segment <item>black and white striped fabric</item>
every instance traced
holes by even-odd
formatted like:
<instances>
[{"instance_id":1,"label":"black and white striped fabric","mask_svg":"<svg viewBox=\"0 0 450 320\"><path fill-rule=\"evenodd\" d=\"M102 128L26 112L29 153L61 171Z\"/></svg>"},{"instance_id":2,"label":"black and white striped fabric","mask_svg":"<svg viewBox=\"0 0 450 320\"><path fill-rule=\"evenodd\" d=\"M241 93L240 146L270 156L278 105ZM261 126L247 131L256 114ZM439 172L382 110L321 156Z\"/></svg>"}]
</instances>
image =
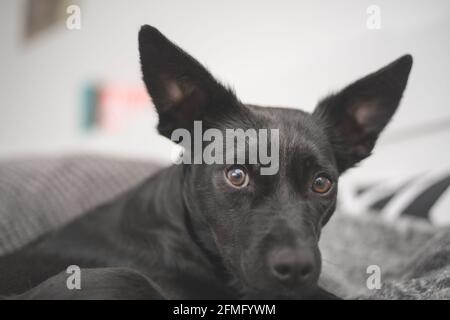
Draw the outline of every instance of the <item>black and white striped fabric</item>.
<instances>
[{"instance_id":1,"label":"black and white striped fabric","mask_svg":"<svg viewBox=\"0 0 450 320\"><path fill-rule=\"evenodd\" d=\"M340 199L341 205L346 212L357 215L367 212L378 215L385 220L392 221L402 217L415 217L439 226L446 225L450 225L450 169L446 170L441 170L402 179L395 179L368 186L357 187L359 186L344 187L343 194Z\"/></svg>"}]
</instances>

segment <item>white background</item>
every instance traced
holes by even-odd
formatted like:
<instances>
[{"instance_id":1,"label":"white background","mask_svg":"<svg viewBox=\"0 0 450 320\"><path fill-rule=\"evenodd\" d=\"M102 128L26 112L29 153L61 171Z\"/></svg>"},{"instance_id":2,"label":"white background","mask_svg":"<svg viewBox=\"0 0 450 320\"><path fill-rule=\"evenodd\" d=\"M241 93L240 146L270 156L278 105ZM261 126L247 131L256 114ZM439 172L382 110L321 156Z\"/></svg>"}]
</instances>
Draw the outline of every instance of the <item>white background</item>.
<instances>
[{"instance_id":1,"label":"white background","mask_svg":"<svg viewBox=\"0 0 450 320\"><path fill-rule=\"evenodd\" d=\"M449 165L450 115L449 95L450 73L450 1L363 1L359 0L343 1L163 1L135 0L131 1L81 0L82 30L68 31L63 23L29 43L24 42L25 0L0 0L0 158L28 154L57 154L87 150L133 157L148 157L166 161L170 155L170 143L157 135L154 129L156 118L149 105L148 117L140 117L126 130L118 135L84 134L80 131L80 91L87 81L100 81L110 79L130 83L140 83L137 43L137 32L142 24L152 24L206 65L220 79L232 85L242 101L266 105L290 106L311 111L319 98L380 67L406 53L411 53L415 60L409 84L399 111L375 150L375 155L358 169L349 172L348 179L368 181L426 171ZM366 27L367 7L376 3L381 9L381 30L370 30ZM442 122L443 130L426 133Z\"/></svg>"}]
</instances>

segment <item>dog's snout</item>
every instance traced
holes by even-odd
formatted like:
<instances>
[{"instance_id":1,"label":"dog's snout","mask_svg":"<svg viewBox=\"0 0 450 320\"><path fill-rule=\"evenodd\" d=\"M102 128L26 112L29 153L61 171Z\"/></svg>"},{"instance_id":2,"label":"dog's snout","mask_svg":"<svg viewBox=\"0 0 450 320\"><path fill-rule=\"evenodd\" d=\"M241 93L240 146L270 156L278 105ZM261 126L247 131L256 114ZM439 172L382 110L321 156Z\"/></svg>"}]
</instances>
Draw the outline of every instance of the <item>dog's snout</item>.
<instances>
[{"instance_id":1,"label":"dog's snout","mask_svg":"<svg viewBox=\"0 0 450 320\"><path fill-rule=\"evenodd\" d=\"M307 285L311 284L316 281L318 276L320 267L317 262L314 251L308 248L299 250L287 249L275 250L269 254L269 267L272 277L286 286Z\"/></svg>"}]
</instances>

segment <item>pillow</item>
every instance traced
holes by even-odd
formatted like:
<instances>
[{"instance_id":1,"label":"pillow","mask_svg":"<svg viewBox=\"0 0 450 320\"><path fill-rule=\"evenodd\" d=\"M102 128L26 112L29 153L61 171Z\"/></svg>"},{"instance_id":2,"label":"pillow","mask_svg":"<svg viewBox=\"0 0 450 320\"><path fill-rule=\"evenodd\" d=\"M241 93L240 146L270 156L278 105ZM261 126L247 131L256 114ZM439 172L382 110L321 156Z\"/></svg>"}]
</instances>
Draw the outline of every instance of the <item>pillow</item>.
<instances>
[{"instance_id":1,"label":"pillow","mask_svg":"<svg viewBox=\"0 0 450 320\"><path fill-rule=\"evenodd\" d=\"M0 255L16 249L28 243L49 230L59 227L92 208L109 200L142 181L158 170L162 166L149 162L121 159L90 155L70 155L58 157L45 157L21 159L0 160Z\"/></svg>"}]
</instances>

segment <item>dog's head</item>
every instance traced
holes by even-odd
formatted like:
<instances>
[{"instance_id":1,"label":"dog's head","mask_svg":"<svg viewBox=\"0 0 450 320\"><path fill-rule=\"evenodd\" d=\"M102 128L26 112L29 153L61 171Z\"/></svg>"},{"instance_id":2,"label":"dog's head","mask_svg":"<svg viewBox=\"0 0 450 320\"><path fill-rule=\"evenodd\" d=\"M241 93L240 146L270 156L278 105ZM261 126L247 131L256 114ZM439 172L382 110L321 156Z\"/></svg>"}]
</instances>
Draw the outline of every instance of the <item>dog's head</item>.
<instances>
[{"instance_id":1,"label":"dog's head","mask_svg":"<svg viewBox=\"0 0 450 320\"><path fill-rule=\"evenodd\" d=\"M318 243L322 227L327 223L335 208L339 174L369 156L379 135L394 114L404 91L412 64L412 56L406 55L385 67L349 85L341 91L322 100L312 114L292 109L258 107L242 104L232 91L220 84L201 64L168 40L158 30L144 25L139 34L140 53L144 81L159 115L158 131L169 139L174 130L181 128L190 133L194 132L194 120L202 121L202 134L208 129L214 129L216 134L223 133L225 137L227 129L278 129L279 140L270 140L268 145L279 161L275 174L262 175L261 170L268 163L249 163L247 150L244 158L248 161L240 164L209 164L201 163L186 165L183 183L184 200L195 228L196 235L206 249L221 260L247 297L262 298L299 298L308 296L316 288L321 268L321 261ZM233 155L237 158L243 149L236 145ZM203 152L211 143L204 142L197 151ZM222 140L225 151L229 148ZM254 143L248 139L246 145ZM277 147L271 148L276 141Z\"/></svg>"}]
</instances>

